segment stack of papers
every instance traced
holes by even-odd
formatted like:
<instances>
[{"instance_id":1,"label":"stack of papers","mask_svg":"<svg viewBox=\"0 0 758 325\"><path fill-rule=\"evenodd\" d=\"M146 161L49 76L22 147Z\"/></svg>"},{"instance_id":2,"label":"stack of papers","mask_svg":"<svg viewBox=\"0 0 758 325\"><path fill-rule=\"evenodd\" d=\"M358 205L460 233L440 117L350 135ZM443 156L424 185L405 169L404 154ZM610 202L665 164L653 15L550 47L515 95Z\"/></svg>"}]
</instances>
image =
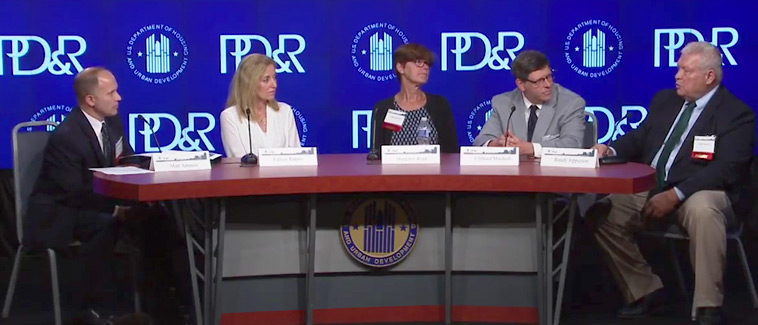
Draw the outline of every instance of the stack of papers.
<instances>
[{"instance_id":1,"label":"stack of papers","mask_svg":"<svg viewBox=\"0 0 758 325\"><path fill-rule=\"evenodd\" d=\"M91 171L100 172L107 175L123 175L144 174L153 173L153 171L131 166L118 166L116 167L94 168L90 168Z\"/></svg>"}]
</instances>

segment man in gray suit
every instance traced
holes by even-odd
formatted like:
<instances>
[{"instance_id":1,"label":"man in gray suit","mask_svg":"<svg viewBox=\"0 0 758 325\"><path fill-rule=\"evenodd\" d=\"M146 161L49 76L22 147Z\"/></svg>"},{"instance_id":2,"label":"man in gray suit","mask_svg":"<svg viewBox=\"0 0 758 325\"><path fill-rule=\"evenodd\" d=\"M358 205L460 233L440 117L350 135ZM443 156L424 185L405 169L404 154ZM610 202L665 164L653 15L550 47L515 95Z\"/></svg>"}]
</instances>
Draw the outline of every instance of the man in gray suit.
<instances>
[{"instance_id":1,"label":"man in gray suit","mask_svg":"<svg viewBox=\"0 0 758 325\"><path fill-rule=\"evenodd\" d=\"M578 95L554 82L550 64L546 56L539 51L528 50L520 53L512 63L512 72L516 79L517 89L494 96L492 100L493 113L472 144L479 146L501 146L518 147L521 155L540 157L543 147L581 148L583 139L585 123L584 118L585 101Z\"/></svg>"}]
</instances>

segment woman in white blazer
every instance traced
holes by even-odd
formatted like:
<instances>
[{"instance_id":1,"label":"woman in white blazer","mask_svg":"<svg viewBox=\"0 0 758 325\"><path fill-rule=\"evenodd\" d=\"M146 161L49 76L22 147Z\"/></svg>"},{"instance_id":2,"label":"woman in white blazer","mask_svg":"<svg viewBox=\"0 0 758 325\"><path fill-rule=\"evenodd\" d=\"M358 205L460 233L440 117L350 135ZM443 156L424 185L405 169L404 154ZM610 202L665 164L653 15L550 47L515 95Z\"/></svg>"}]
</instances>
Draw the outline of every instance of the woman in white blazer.
<instances>
[{"instance_id":1,"label":"woman in white blazer","mask_svg":"<svg viewBox=\"0 0 758 325\"><path fill-rule=\"evenodd\" d=\"M222 142L227 157L241 157L251 152L258 156L258 148L283 147L300 147L299 136L291 106L285 103L276 101L275 97L277 86L275 63L271 58L260 54L252 54L243 58L233 77L226 106L220 116Z\"/></svg>"}]
</instances>

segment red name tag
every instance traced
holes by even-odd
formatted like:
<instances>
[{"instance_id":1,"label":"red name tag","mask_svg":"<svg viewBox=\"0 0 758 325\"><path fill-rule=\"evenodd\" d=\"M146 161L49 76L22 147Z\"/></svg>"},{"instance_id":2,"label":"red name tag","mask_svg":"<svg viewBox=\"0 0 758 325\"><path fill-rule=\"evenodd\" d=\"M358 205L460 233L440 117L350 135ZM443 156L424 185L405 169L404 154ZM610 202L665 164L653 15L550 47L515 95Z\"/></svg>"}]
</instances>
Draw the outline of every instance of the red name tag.
<instances>
[{"instance_id":1,"label":"red name tag","mask_svg":"<svg viewBox=\"0 0 758 325\"><path fill-rule=\"evenodd\" d=\"M709 160L713 160L714 155L715 154L711 153L693 152L691 157L697 159Z\"/></svg>"}]
</instances>

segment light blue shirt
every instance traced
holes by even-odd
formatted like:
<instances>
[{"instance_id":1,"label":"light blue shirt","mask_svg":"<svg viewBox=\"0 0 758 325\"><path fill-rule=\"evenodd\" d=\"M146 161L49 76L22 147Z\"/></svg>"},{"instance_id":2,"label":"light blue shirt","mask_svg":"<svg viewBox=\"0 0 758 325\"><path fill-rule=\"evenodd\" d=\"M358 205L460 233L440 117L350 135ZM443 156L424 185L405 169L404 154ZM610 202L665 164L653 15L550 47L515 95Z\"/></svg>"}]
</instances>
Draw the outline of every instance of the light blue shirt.
<instances>
[{"instance_id":1,"label":"light blue shirt","mask_svg":"<svg viewBox=\"0 0 758 325\"><path fill-rule=\"evenodd\" d=\"M687 137L689 133L703 111L709 101L713 96L719 87L717 86L700 98L695 101L696 107L694 108L687 127L683 133L681 139L677 142L670 155L665 168L665 180L668 180L669 171L674 162L675 158L679 152L684 141L681 140L688 138ZM655 169L659 160L660 156L667 141L685 108L688 102L685 102L682 106L678 115L667 134L666 139L661 146L651 163L651 167ZM680 200L684 200L684 195L678 188L674 187L676 193Z\"/></svg>"}]
</instances>

